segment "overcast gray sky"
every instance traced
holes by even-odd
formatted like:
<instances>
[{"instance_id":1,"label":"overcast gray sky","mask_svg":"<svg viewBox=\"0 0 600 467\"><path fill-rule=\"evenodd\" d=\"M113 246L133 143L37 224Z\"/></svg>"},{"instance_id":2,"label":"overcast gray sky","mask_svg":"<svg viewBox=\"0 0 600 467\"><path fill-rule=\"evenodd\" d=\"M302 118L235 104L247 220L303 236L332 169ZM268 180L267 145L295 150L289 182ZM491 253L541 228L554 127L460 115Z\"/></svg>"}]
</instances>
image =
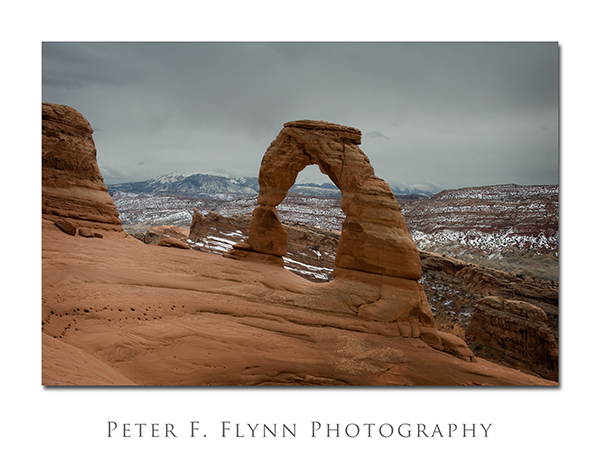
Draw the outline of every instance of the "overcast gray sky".
<instances>
[{"instance_id":1,"label":"overcast gray sky","mask_svg":"<svg viewBox=\"0 0 600 467\"><path fill-rule=\"evenodd\" d=\"M174 171L218 172L236 176L256 176L265 150L287 121L302 119L324 120L358 128L363 132L362 150L368 155L377 175L391 183L427 188L433 185L449 188L509 183L526 184L558 184L559 170L559 48L556 42L539 43L42 43L42 100L71 106L81 112L92 124L99 165L107 184L143 180Z\"/></svg>"}]
</instances>

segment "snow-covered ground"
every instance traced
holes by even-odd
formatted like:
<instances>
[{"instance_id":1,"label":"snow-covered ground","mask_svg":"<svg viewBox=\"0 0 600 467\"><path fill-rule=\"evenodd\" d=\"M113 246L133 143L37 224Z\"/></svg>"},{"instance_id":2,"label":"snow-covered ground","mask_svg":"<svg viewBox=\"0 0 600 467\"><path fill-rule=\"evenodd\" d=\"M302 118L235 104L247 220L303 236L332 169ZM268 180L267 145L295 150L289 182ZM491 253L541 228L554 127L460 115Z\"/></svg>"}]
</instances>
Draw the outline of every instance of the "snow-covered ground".
<instances>
[{"instance_id":1,"label":"snow-covered ground","mask_svg":"<svg viewBox=\"0 0 600 467\"><path fill-rule=\"evenodd\" d=\"M400 200L408 228L418 248L442 253L453 254L459 251L463 254L476 250L490 258L505 255L515 251L553 253L558 255L559 245L558 216L558 186L534 186L500 185L496 186L447 190L425 199L415 200ZM147 194L116 192L113 197L124 227L138 225L142 228L159 225L175 225L186 228L190 226L194 209L198 209L204 216L214 210L227 218L236 215L251 215L257 204L257 196L243 196L234 194L196 195L172 194ZM340 231L345 217L341 207L341 198L306 196L290 193L277 208L281 221L309 225L329 230ZM229 248L226 239L211 239L205 248L220 251Z\"/></svg>"},{"instance_id":2,"label":"snow-covered ground","mask_svg":"<svg viewBox=\"0 0 600 467\"><path fill-rule=\"evenodd\" d=\"M443 251L450 247L456 248L458 246L481 250L491 257L501 255L507 250L516 249L525 251L536 250L542 250L555 251L558 256L559 233L557 232L547 237L543 231L536 236L516 234L511 228L507 231L488 233L472 229L465 232L448 229L443 229L432 233L425 233L418 230L412 230L412 236L417 248L429 251Z\"/></svg>"}]
</instances>

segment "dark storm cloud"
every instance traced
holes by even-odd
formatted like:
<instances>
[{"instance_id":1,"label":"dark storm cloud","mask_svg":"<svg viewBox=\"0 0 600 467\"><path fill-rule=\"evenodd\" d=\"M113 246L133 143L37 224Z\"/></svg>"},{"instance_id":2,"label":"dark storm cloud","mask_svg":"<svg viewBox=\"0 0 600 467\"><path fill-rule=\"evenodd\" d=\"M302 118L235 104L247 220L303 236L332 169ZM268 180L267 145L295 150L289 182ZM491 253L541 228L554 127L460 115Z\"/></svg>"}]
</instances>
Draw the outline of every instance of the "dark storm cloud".
<instances>
[{"instance_id":1,"label":"dark storm cloud","mask_svg":"<svg viewBox=\"0 0 600 467\"><path fill-rule=\"evenodd\" d=\"M287 120L319 119L356 127L364 133L362 148L373 163L377 174L388 180L412 185L432 182L447 187L504 183L558 183L558 132L543 131L558 126L558 47L557 43L95 43L47 43L43 45L43 100L70 105L84 114L94 128L104 129L95 135L100 167L110 183L109 174L136 181L175 170L211 171L219 167L237 175L256 175L263 153Z\"/></svg>"},{"instance_id":2,"label":"dark storm cloud","mask_svg":"<svg viewBox=\"0 0 600 467\"><path fill-rule=\"evenodd\" d=\"M119 55L113 52L114 48L95 44L72 44L68 43L54 44L43 44L43 85L50 87L73 89L94 86L128 84L140 81L140 70L131 66L131 57L125 48L120 48Z\"/></svg>"}]
</instances>

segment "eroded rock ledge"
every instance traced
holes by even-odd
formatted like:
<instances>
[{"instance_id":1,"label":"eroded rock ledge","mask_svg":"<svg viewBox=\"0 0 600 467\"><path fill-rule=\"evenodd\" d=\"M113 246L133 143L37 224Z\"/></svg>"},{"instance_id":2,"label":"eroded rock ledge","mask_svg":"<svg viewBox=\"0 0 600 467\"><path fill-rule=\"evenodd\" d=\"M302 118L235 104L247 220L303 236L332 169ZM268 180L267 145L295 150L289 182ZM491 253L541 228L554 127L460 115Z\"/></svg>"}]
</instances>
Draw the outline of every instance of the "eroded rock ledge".
<instances>
[{"instance_id":1,"label":"eroded rock ledge","mask_svg":"<svg viewBox=\"0 0 600 467\"><path fill-rule=\"evenodd\" d=\"M478 301L466 332L467 339L477 345L481 345L493 350L500 352L506 357L517 361L524 360L542 377L558 381L558 346L552 332L548 326L548 319L546 313L539 307L523 301L509 300L496 296L488 296Z\"/></svg>"}]
</instances>

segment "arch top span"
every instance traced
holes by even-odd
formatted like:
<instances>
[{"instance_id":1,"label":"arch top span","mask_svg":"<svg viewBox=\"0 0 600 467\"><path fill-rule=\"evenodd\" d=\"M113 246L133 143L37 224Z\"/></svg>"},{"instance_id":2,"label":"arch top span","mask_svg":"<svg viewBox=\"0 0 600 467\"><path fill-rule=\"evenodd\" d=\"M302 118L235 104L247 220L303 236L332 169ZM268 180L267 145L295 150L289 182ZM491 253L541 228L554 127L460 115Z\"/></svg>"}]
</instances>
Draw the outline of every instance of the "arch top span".
<instances>
[{"instance_id":1,"label":"arch top span","mask_svg":"<svg viewBox=\"0 0 600 467\"><path fill-rule=\"evenodd\" d=\"M314 164L340 189L342 196L342 208L346 217L343 225L335 263L335 267L408 279L418 280L421 275L421 265L418 252L408 231L400 208L388 184L377 176L367 156L360 150L361 132L356 128L315 120L299 120L285 123L283 128L264 154L259 173L260 192L257 206L253 213L247 244L252 252L281 257L287 253L287 234L279 219L276 209L295 182L297 176L306 166Z\"/></svg>"},{"instance_id":2,"label":"arch top span","mask_svg":"<svg viewBox=\"0 0 600 467\"><path fill-rule=\"evenodd\" d=\"M360 130L355 128L318 120L297 120L284 123L283 128L300 128L310 130L321 130L338 132L340 137L344 137L349 140L358 145L361 145L361 138L362 134Z\"/></svg>"}]
</instances>

